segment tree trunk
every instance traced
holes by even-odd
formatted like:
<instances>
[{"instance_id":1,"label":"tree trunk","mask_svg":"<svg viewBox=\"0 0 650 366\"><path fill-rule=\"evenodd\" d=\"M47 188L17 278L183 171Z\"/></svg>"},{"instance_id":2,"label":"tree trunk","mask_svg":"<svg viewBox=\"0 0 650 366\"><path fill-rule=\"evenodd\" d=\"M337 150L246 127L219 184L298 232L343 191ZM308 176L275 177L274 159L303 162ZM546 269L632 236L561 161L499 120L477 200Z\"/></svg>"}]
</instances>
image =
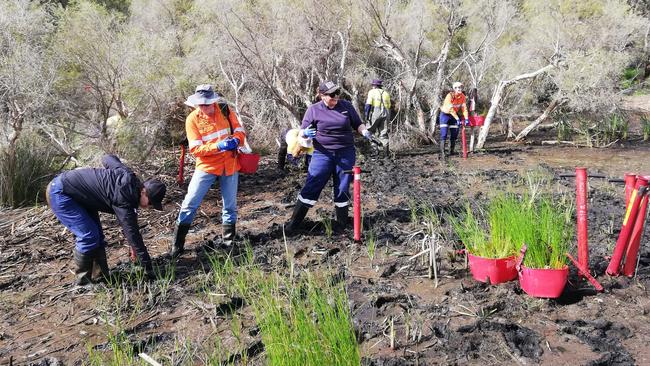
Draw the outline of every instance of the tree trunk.
<instances>
[{"instance_id":1,"label":"tree trunk","mask_svg":"<svg viewBox=\"0 0 650 366\"><path fill-rule=\"evenodd\" d=\"M502 80L496 87L491 99L491 104L483 126L480 131L477 144L475 149L482 149L486 140L489 130L490 125L498 110L499 104L507 87L522 80L533 78L552 69L555 65L549 64L533 72L519 75L509 80Z\"/></svg>"},{"instance_id":2,"label":"tree trunk","mask_svg":"<svg viewBox=\"0 0 650 366\"><path fill-rule=\"evenodd\" d=\"M515 141L521 141L532 131L544 121L545 121L554 110L565 102L560 96L556 96L549 105L539 117L525 128L516 136Z\"/></svg>"}]
</instances>

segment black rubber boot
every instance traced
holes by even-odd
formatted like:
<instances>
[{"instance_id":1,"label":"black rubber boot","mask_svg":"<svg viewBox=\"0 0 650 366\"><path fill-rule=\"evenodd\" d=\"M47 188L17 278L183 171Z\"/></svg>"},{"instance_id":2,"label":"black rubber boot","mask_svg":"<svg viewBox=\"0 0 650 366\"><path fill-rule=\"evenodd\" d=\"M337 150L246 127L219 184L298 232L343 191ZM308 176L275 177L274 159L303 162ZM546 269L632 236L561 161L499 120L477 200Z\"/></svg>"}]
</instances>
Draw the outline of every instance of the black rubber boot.
<instances>
[{"instance_id":1,"label":"black rubber boot","mask_svg":"<svg viewBox=\"0 0 650 366\"><path fill-rule=\"evenodd\" d=\"M288 146L287 146L286 142L282 141L277 153L277 165L278 169L283 170L285 169L286 162L286 158Z\"/></svg>"},{"instance_id":2,"label":"black rubber boot","mask_svg":"<svg viewBox=\"0 0 650 366\"><path fill-rule=\"evenodd\" d=\"M236 227L235 223L231 223L229 224L223 224L222 227L222 236L223 244L226 246L231 246L234 244L236 235Z\"/></svg>"},{"instance_id":3,"label":"black rubber boot","mask_svg":"<svg viewBox=\"0 0 650 366\"><path fill-rule=\"evenodd\" d=\"M440 143L440 147L439 145L440 150L439 155L439 159L443 161L446 159L445 152L445 148L446 140L441 140Z\"/></svg>"},{"instance_id":4,"label":"black rubber boot","mask_svg":"<svg viewBox=\"0 0 650 366\"><path fill-rule=\"evenodd\" d=\"M103 245L102 247L96 249L96 251L94 259L95 265L99 268L104 281L108 281L110 277L106 254L106 249Z\"/></svg>"},{"instance_id":5,"label":"black rubber boot","mask_svg":"<svg viewBox=\"0 0 650 366\"><path fill-rule=\"evenodd\" d=\"M91 277L92 277L93 264L94 260L93 251L86 253L81 253L75 248L73 251L73 255L76 266L75 273L76 277L75 284L81 286L86 285L92 283Z\"/></svg>"},{"instance_id":6,"label":"black rubber boot","mask_svg":"<svg viewBox=\"0 0 650 366\"><path fill-rule=\"evenodd\" d=\"M340 229L344 229L348 226L349 222L348 211L348 206L344 206L346 207L336 207L335 209L337 226L338 224L339 228Z\"/></svg>"},{"instance_id":7,"label":"black rubber boot","mask_svg":"<svg viewBox=\"0 0 650 366\"><path fill-rule=\"evenodd\" d=\"M184 251L185 238L189 230L190 226L189 224L176 224L173 235L173 239L169 253L172 258L178 258Z\"/></svg>"},{"instance_id":8,"label":"black rubber boot","mask_svg":"<svg viewBox=\"0 0 650 366\"><path fill-rule=\"evenodd\" d=\"M454 140L450 140L450 147L449 154L450 156L455 155L455 145L456 141Z\"/></svg>"},{"instance_id":9,"label":"black rubber boot","mask_svg":"<svg viewBox=\"0 0 650 366\"><path fill-rule=\"evenodd\" d=\"M298 200L295 205L291 219L286 223L284 228L286 233L291 233L297 230L300 225L304 219L310 207Z\"/></svg>"}]
</instances>

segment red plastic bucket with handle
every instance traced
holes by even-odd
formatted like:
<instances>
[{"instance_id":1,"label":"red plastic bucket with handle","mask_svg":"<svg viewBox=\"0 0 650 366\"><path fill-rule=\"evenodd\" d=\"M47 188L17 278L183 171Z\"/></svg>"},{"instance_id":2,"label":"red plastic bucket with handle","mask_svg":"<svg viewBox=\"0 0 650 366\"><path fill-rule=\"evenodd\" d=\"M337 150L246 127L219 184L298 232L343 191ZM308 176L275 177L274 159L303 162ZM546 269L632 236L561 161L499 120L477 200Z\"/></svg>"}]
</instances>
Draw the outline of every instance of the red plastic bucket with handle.
<instances>
[{"instance_id":1,"label":"red plastic bucket with handle","mask_svg":"<svg viewBox=\"0 0 650 366\"><path fill-rule=\"evenodd\" d=\"M245 174L253 174L257 171L260 159L260 155L256 153L238 153L238 158L240 166L240 173Z\"/></svg>"},{"instance_id":2,"label":"red plastic bucket with handle","mask_svg":"<svg viewBox=\"0 0 650 366\"><path fill-rule=\"evenodd\" d=\"M486 258L477 256L467 253L470 270L473 278L480 282L488 282L492 284L497 284L513 280L517 277L516 262L516 257L514 256L503 258Z\"/></svg>"},{"instance_id":3,"label":"red plastic bucket with handle","mask_svg":"<svg viewBox=\"0 0 650 366\"><path fill-rule=\"evenodd\" d=\"M569 272L568 265L561 269L537 269L527 268L522 264L519 273L519 282L522 289L530 296L544 298L558 298L562 293L567 282Z\"/></svg>"},{"instance_id":4,"label":"red plastic bucket with handle","mask_svg":"<svg viewBox=\"0 0 650 366\"><path fill-rule=\"evenodd\" d=\"M518 274L520 286L530 296L542 298L557 298L561 296L568 279L569 269L566 265L561 269L536 269L525 267L523 262L527 248L527 245L524 244L521 249L521 254L517 260L516 266Z\"/></svg>"},{"instance_id":5,"label":"red plastic bucket with handle","mask_svg":"<svg viewBox=\"0 0 650 366\"><path fill-rule=\"evenodd\" d=\"M477 115L475 116L470 116L469 119L470 122L470 126L475 127L479 126L477 127L483 126L485 121L485 117L483 116Z\"/></svg>"}]
</instances>

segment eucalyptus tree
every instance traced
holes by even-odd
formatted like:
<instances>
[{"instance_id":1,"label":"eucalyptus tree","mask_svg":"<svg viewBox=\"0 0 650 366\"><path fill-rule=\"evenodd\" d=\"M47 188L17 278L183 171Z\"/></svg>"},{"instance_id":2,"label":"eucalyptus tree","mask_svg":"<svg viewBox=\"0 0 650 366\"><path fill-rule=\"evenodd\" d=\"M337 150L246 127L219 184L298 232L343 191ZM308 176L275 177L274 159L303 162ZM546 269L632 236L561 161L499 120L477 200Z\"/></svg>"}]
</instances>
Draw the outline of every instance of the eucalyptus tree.
<instances>
[{"instance_id":1,"label":"eucalyptus tree","mask_svg":"<svg viewBox=\"0 0 650 366\"><path fill-rule=\"evenodd\" d=\"M56 61L50 57L49 47L54 29L53 18L46 8L27 0L5 0L0 8L0 205L16 206L26 201L32 201L39 190L39 185L49 172L50 158L39 146L33 146L35 139L28 139L27 136L34 136L51 114L53 95L58 78L56 71Z\"/></svg>"},{"instance_id":2,"label":"eucalyptus tree","mask_svg":"<svg viewBox=\"0 0 650 366\"><path fill-rule=\"evenodd\" d=\"M410 121L410 115L406 115L406 123L415 126L423 133L433 133L438 109L442 100L442 94L446 81L447 63L454 38L462 27L466 25L465 18L461 11L461 1L451 0L424 0L396 1L388 0L380 1L365 0L362 8L367 19L364 31L371 46L380 50L395 63L395 72L400 91L399 95L404 99L405 108L415 110L415 122ZM432 117L430 126L426 126L426 110L429 110Z\"/></svg>"},{"instance_id":3,"label":"eucalyptus tree","mask_svg":"<svg viewBox=\"0 0 650 366\"><path fill-rule=\"evenodd\" d=\"M225 81L224 85L232 89L238 100L237 110L245 115L267 116L267 121L275 118L264 112L271 110L276 112L275 119L290 119L294 125L298 124L306 107L313 102L319 80L329 79L341 83L345 80L352 24L351 15L351 2L338 2L335 7L321 2L305 1L223 1L200 0L195 2L192 13L197 25L193 46L187 61L194 74L202 73L215 78L220 75Z\"/></svg>"},{"instance_id":4,"label":"eucalyptus tree","mask_svg":"<svg viewBox=\"0 0 650 366\"><path fill-rule=\"evenodd\" d=\"M566 0L541 1L523 1L519 11L512 21L518 24L511 29L511 35L498 51L501 57L501 67L496 72L496 79L485 124L480 132L477 147L481 148L485 142L491 122L497 113L503 97L508 89L524 80L538 80L545 87L536 89L536 94L551 93L544 115L549 115L555 107L565 103L575 111L600 110L613 107L618 101L617 88L618 75L630 60L630 52L626 52L626 48L639 41L644 21L632 13L623 0L594 0L586 2L578 2ZM533 123L540 123L540 118Z\"/></svg>"}]
</instances>

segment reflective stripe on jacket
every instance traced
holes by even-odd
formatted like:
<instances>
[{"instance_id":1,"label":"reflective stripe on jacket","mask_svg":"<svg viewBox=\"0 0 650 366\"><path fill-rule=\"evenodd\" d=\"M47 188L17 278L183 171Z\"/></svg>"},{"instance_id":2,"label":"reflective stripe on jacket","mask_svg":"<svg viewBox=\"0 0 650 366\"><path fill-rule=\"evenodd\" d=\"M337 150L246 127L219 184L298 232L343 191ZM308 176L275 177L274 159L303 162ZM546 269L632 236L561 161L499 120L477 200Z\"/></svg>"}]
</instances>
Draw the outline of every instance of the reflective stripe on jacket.
<instances>
[{"instance_id":1,"label":"reflective stripe on jacket","mask_svg":"<svg viewBox=\"0 0 650 366\"><path fill-rule=\"evenodd\" d=\"M455 119L459 119L458 112L462 108L462 114L466 119L469 116L466 103L466 98L463 93L457 94L450 92L445 98L440 110L445 113L452 115Z\"/></svg>"},{"instance_id":2,"label":"reflective stripe on jacket","mask_svg":"<svg viewBox=\"0 0 650 366\"><path fill-rule=\"evenodd\" d=\"M215 103L215 114L213 119L202 113L200 109L196 108L186 119L186 132L189 143L190 153L196 157L196 169L212 174L229 176L240 170L240 167L234 151L220 151L217 147L218 142L222 141L230 136L238 138L241 146L246 138L245 131L241 126L234 112L229 113L230 124L226 118L221 112L219 106ZM234 130L231 134L230 123Z\"/></svg>"}]
</instances>

